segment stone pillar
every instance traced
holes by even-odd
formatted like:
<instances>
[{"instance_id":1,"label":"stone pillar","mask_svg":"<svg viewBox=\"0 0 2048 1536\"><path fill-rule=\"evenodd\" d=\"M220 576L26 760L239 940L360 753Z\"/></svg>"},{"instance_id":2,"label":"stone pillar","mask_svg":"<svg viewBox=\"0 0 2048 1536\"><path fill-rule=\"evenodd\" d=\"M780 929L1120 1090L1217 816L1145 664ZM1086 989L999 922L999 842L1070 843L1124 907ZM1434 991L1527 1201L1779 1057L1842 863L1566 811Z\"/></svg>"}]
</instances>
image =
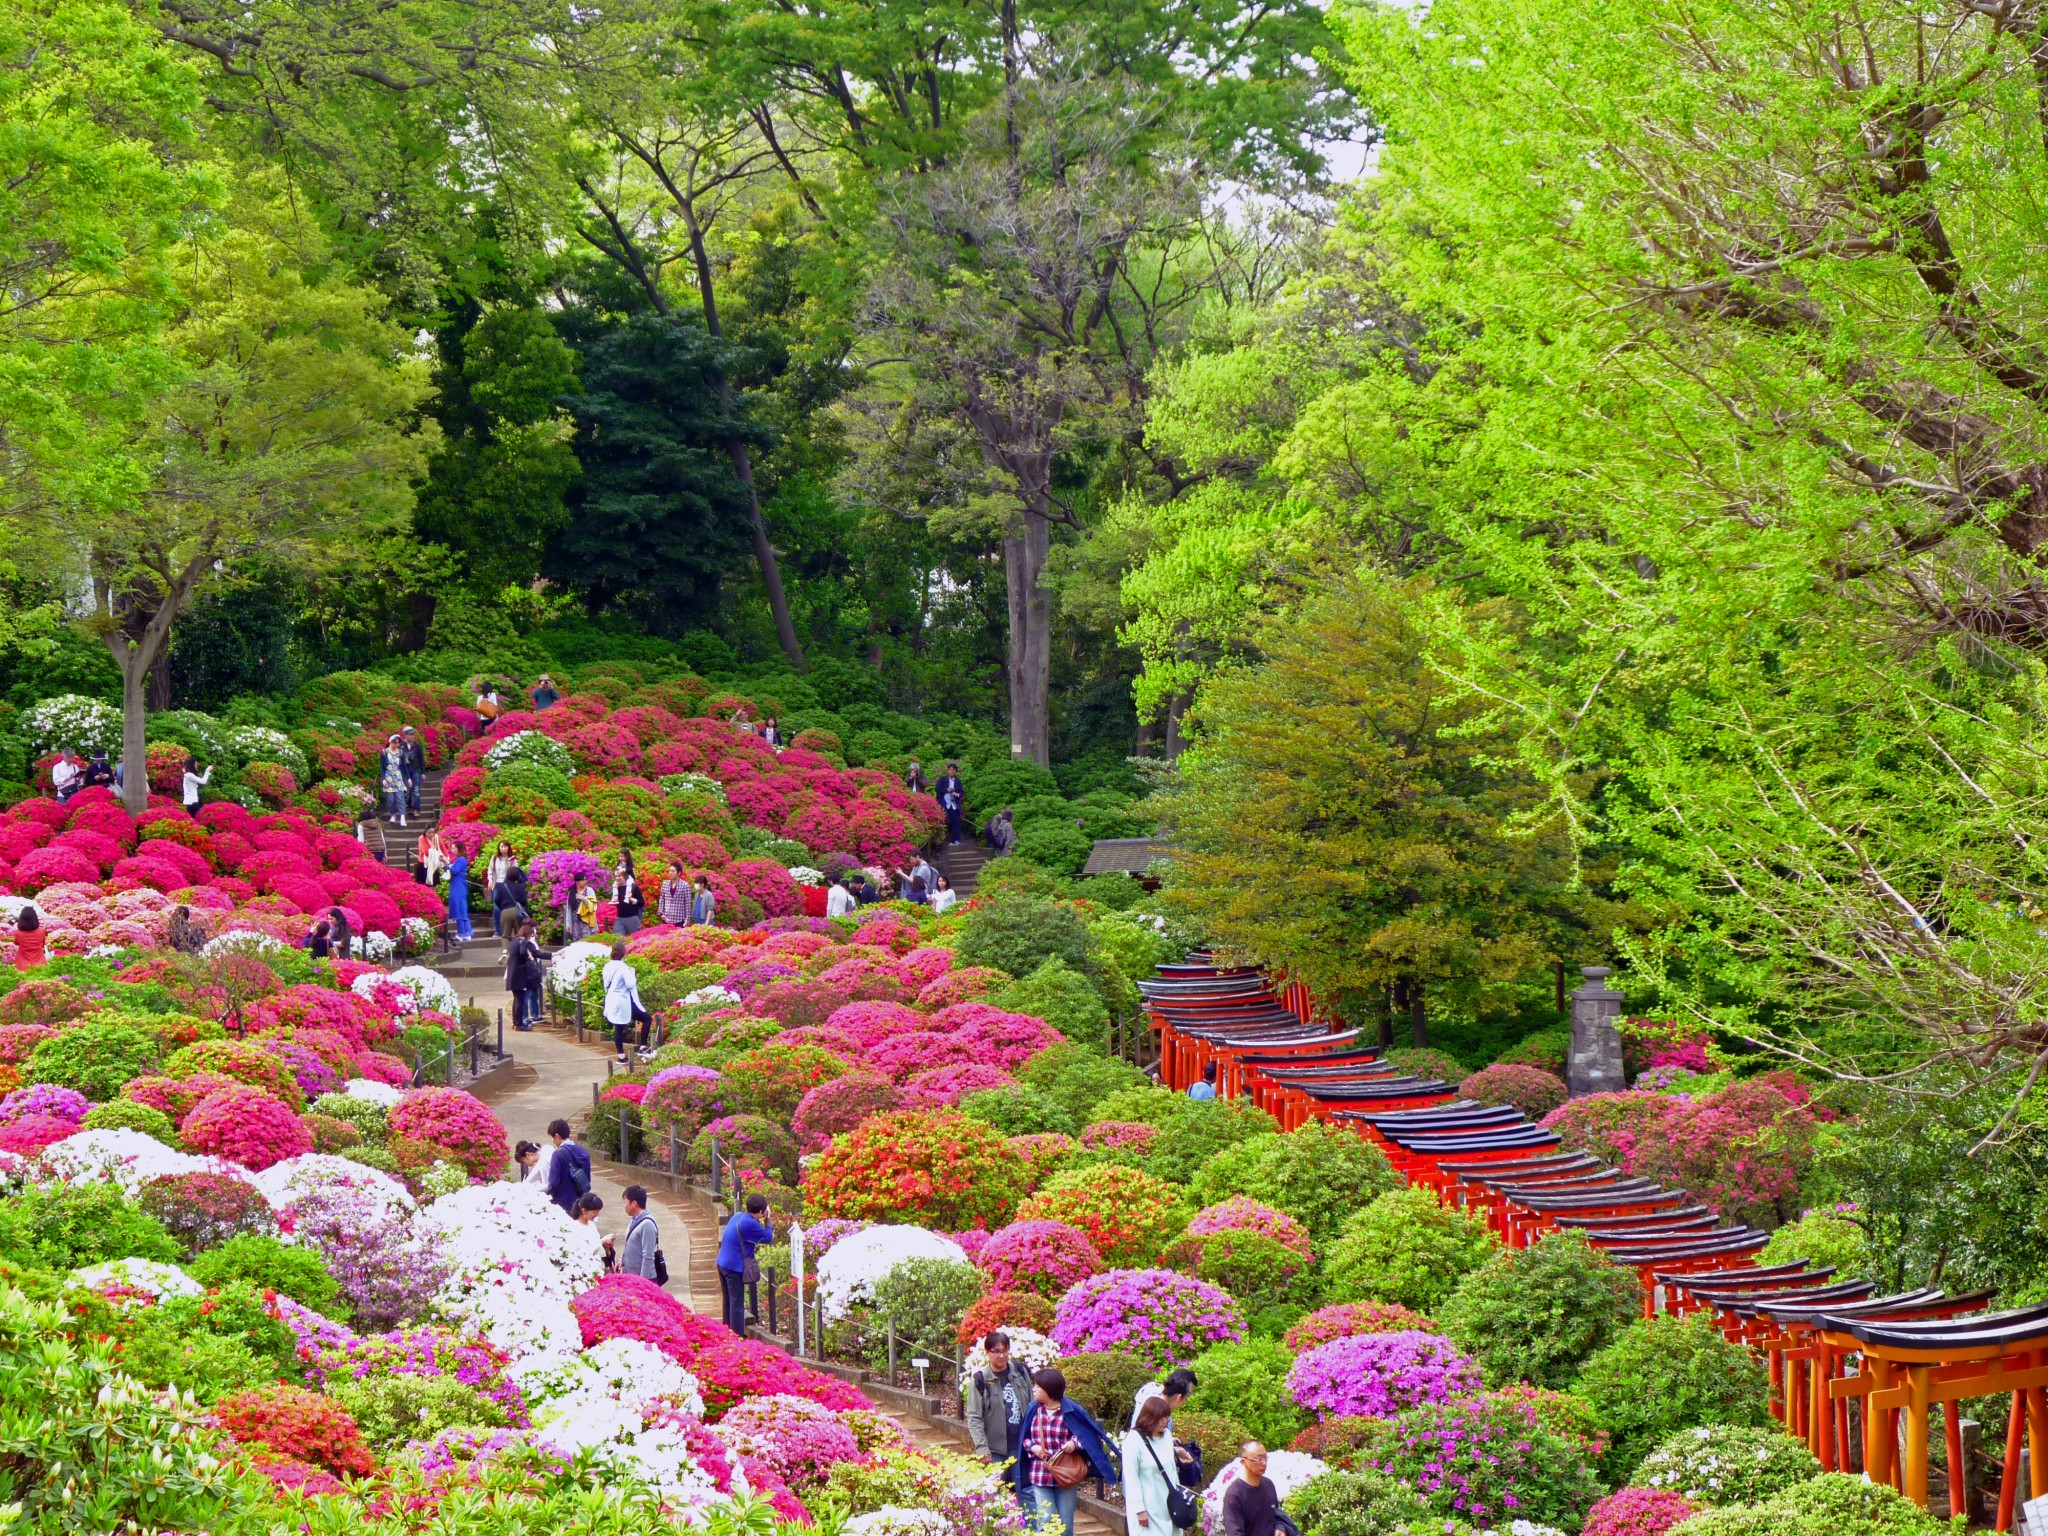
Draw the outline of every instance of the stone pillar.
<instances>
[{"instance_id":1,"label":"stone pillar","mask_svg":"<svg viewBox=\"0 0 2048 1536\"><path fill-rule=\"evenodd\" d=\"M1612 971L1600 965L1581 968L1586 983L1571 994L1571 1042L1566 1074L1569 1091L1573 1097L1591 1093L1619 1091L1626 1086L1618 1023L1626 998L1603 984Z\"/></svg>"}]
</instances>

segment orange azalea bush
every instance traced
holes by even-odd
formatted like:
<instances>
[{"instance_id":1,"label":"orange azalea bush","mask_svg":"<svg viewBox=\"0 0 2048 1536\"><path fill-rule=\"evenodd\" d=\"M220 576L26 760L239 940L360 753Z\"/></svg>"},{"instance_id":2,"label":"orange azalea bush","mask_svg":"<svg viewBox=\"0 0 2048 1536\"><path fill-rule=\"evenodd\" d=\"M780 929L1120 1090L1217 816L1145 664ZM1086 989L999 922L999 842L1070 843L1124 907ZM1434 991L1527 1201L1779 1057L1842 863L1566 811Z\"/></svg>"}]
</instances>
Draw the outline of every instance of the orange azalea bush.
<instances>
[{"instance_id":1,"label":"orange azalea bush","mask_svg":"<svg viewBox=\"0 0 2048 1536\"><path fill-rule=\"evenodd\" d=\"M878 1115L838 1138L806 1169L801 1186L807 1214L883 1222L904 1222L949 1232L977 1226L996 1227L1009 1221L1022 1186L1022 1170L999 1131L951 1110L901 1111Z\"/></svg>"},{"instance_id":2,"label":"orange azalea bush","mask_svg":"<svg viewBox=\"0 0 2048 1536\"><path fill-rule=\"evenodd\" d=\"M1054 1176L1020 1206L1017 1219L1059 1221L1076 1228L1089 1238L1106 1265L1116 1269L1151 1264L1186 1224L1188 1213L1181 1207L1177 1187L1140 1170L1117 1164L1067 1170Z\"/></svg>"}]
</instances>

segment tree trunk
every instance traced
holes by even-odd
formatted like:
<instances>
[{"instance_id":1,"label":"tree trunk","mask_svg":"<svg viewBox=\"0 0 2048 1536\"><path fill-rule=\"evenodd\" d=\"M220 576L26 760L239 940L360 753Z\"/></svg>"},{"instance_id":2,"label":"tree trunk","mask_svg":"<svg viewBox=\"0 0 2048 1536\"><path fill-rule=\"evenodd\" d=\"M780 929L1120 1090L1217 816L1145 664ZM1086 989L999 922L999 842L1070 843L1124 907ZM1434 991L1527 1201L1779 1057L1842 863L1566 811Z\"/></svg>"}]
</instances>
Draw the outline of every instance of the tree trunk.
<instances>
[{"instance_id":1,"label":"tree trunk","mask_svg":"<svg viewBox=\"0 0 2048 1536\"><path fill-rule=\"evenodd\" d=\"M153 711L168 711L172 706L173 682L170 658L167 649L157 660L151 669L147 681L147 707Z\"/></svg>"},{"instance_id":2,"label":"tree trunk","mask_svg":"<svg viewBox=\"0 0 2048 1536\"><path fill-rule=\"evenodd\" d=\"M1151 756L1159 735L1157 720L1150 717L1140 717L1137 723L1134 745L1134 756L1142 758Z\"/></svg>"},{"instance_id":3,"label":"tree trunk","mask_svg":"<svg viewBox=\"0 0 2048 1536\"><path fill-rule=\"evenodd\" d=\"M1566 966L1562 960L1554 962L1555 1008L1561 1014L1566 1014L1568 1007L1566 984Z\"/></svg>"},{"instance_id":4,"label":"tree trunk","mask_svg":"<svg viewBox=\"0 0 2048 1536\"><path fill-rule=\"evenodd\" d=\"M1013 760L1027 760L1043 767L1049 767L1050 594L1040 580L1049 556L1050 532L1046 518L1025 512L1020 529L1003 540L1009 624L1008 686Z\"/></svg>"},{"instance_id":5,"label":"tree trunk","mask_svg":"<svg viewBox=\"0 0 2048 1536\"><path fill-rule=\"evenodd\" d=\"M1409 1006L1412 1044L1414 1048L1421 1049L1426 1047L1427 1041L1424 989L1419 981L1411 981L1409 985Z\"/></svg>"},{"instance_id":6,"label":"tree trunk","mask_svg":"<svg viewBox=\"0 0 2048 1536\"><path fill-rule=\"evenodd\" d=\"M1393 1049L1395 1034L1395 1015L1401 1004L1404 984L1396 983L1383 988L1383 1004L1379 1027L1379 1044L1383 1051Z\"/></svg>"},{"instance_id":7,"label":"tree trunk","mask_svg":"<svg viewBox=\"0 0 2048 1536\"><path fill-rule=\"evenodd\" d=\"M146 683L150 668L150 652L117 631L104 636L123 679L123 781L120 801L131 814L138 815L146 809L149 791L146 750Z\"/></svg>"},{"instance_id":8,"label":"tree trunk","mask_svg":"<svg viewBox=\"0 0 2048 1536\"><path fill-rule=\"evenodd\" d=\"M1192 695L1185 691L1176 691L1168 697L1166 707L1164 749L1165 762L1174 763L1185 747L1186 741L1181 726L1185 708Z\"/></svg>"}]
</instances>

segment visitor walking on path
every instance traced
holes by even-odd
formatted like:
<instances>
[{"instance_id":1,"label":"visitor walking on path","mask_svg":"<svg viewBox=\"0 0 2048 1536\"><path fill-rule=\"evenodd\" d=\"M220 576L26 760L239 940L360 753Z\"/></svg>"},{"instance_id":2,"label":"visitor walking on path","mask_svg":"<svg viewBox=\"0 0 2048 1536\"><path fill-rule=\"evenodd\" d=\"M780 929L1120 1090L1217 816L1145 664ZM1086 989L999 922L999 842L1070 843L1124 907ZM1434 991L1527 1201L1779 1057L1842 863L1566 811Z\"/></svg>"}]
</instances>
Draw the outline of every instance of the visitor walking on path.
<instances>
[{"instance_id":1,"label":"visitor walking on path","mask_svg":"<svg viewBox=\"0 0 2048 1536\"><path fill-rule=\"evenodd\" d=\"M999 1330L989 1333L982 1342L988 1365L975 1371L964 1385L966 1422L976 1453L992 1464L1004 1463L1016 1457L1019 1434L1025 1409L1032 1402L1033 1382L1029 1370L1012 1358L1010 1335Z\"/></svg>"},{"instance_id":2,"label":"visitor walking on path","mask_svg":"<svg viewBox=\"0 0 2048 1536\"><path fill-rule=\"evenodd\" d=\"M617 1261L619 1270L659 1283L659 1232L655 1219L646 1211L647 1193L643 1186L632 1185L625 1188L623 1196L629 1223Z\"/></svg>"},{"instance_id":3,"label":"visitor walking on path","mask_svg":"<svg viewBox=\"0 0 2048 1536\"><path fill-rule=\"evenodd\" d=\"M710 887L707 877L701 875L696 878L692 909L692 920L695 925L708 926L714 924L717 903L715 894Z\"/></svg>"},{"instance_id":4,"label":"visitor walking on path","mask_svg":"<svg viewBox=\"0 0 2048 1536\"><path fill-rule=\"evenodd\" d=\"M508 951L506 966L506 987L513 997L514 1030L527 1031L532 1029L540 1011L540 992L544 977L543 955L534 937L535 927L531 919L522 919L517 926Z\"/></svg>"},{"instance_id":5,"label":"visitor walking on path","mask_svg":"<svg viewBox=\"0 0 2048 1536\"><path fill-rule=\"evenodd\" d=\"M1104 1430L1083 1405L1065 1397L1066 1380L1062 1372L1050 1367L1035 1373L1033 1399L1020 1428L1021 1454L1012 1473L1021 1501L1040 1529L1049 1530L1056 1519L1065 1536L1072 1536L1080 1483L1092 1474L1108 1482L1117 1481Z\"/></svg>"},{"instance_id":6,"label":"visitor walking on path","mask_svg":"<svg viewBox=\"0 0 2048 1536\"><path fill-rule=\"evenodd\" d=\"M397 735L393 733L379 759L379 782L384 802L386 819L396 821L401 827L406 825L406 785L403 748Z\"/></svg>"},{"instance_id":7,"label":"visitor walking on path","mask_svg":"<svg viewBox=\"0 0 2048 1536\"><path fill-rule=\"evenodd\" d=\"M755 1252L759 1246L774 1242L772 1229L764 1217L769 1205L764 1195L754 1194L747 1197L744 1210L734 1212L724 1228L716 1259L721 1288L724 1322L739 1337L746 1337L746 1284L759 1276Z\"/></svg>"},{"instance_id":8,"label":"visitor walking on path","mask_svg":"<svg viewBox=\"0 0 2048 1536\"><path fill-rule=\"evenodd\" d=\"M406 808L409 814L420 814L420 794L426 765L424 747L414 727L408 725L403 727L401 744L403 773L406 793Z\"/></svg>"},{"instance_id":9,"label":"visitor walking on path","mask_svg":"<svg viewBox=\"0 0 2048 1536\"><path fill-rule=\"evenodd\" d=\"M546 1190L549 1197L568 1214L573 1215L580 1199L591 1191L591 1161L588 1151L574 1141L569 1122L559 1117L547 1127L554 1150L549 1166Z\"/></svg>"},{"instance_id":10,"label":"visitor walking on path","mask_svg":"<svg viewBox=\"0 0 2048 1536\"><path fill-rule=\"evenodd\" d=\"M447 897L448 918L457 939L467 941L474 937L469 911L468 856L461 847L457 846L449 866L449 881Z\"/></svg>"},{"instance_id":11,"label":"visitor walking on path","mask_svg":"<svg viewBox=\"0 0 2048 1536\"><path fill-rule=\"evenodd\" d=\"M1164 1394L1147 1396L1139 1406L1133 1426L1123 1436L1121 1446L1124 1499L1129 1536L1173 1536L1175 1529L1168 1504L1177 1484L1170 1469L1174 1466L1174 1439L1171 1429L1171 1409Z\"/></svg>"},{"instance_id":12,"label":"visitor walking on path","mask_svg":"<svg viewBox=\"0 0 2048 1536\"><path fill-rule=\"evenodd\" d=\"M959 774L958 762L949 762L945 773L936 784L936 794L947 821L947 836L949 844L956 845L963 841L965 798L964 783Z\"/></svg>"}]
</instances>

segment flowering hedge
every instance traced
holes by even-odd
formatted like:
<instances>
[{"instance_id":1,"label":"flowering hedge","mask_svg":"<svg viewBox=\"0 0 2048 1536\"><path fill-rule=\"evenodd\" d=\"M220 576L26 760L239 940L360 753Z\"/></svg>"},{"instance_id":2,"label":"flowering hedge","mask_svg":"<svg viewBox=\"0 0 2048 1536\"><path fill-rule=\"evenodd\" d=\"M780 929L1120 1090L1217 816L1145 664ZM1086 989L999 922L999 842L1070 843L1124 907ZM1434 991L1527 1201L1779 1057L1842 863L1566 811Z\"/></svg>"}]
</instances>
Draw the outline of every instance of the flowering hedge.
<instances>
[{"instance_id":1,"label":"flowering hedge","mask_svg":"<svg viewBox=\"0 0 2048 1536\"><path fill-rule=\"evenodd\" d=\"M1297 1403L1321 1417L1360 1415L1384 1418L1421 1403L1441 1402L1478 1391L1483 1386L1476 1366L1441 1337L1421 1330L1348 1336L1314 1348L1296 1359L1288 1378L1288 1388Z\"/></svg>"},{"instance_id":2,"label":"flowering hedge","mask_svg":"<svg viewBox=\"0 0 2048 1536\"><path fill-rule=\"evenodd\" d=\"M1533 1119L1539 1119L1562 1106L1568 1097L1567 1086L1557 1075L1533 1066L1510 1064L1496 1064L1469 1075L1458 1085L1457 1098L1482 1104L1512 1106Z\"/></svg>"},{"instance_id":3,"label":"flowering hedge","mask_svg":"<svg viewBox=\"0 0 2048 1536\"><path fill-rule=\"evenodd\" d=\"M1413 1330L1436 1332L1438 1326L1430 1319L1395 1303L1354 1302L1325 1307L1306 1315L1287 1331L1283 1341L1291 1351L1300 1354L1337 1339L1357 1335Z\"/></svg>"},{"instance_id":4,"label":"flowering hedge","mask_svg":"<svg viewBox=\"0 0 2048 1536\"><path fill-rule=\"evenodd\" d=\"M1217 1287L1167 1269L1120 1269L1083 1279L1063 1295L1057 1304L1051 1336L1065 1354L1120 1350L1159 1367L1185 1365L1213 1344L1236 1341L1243 1336L1243 1322L1235 1301Z\"/></svg>"},{"instance_id":5,"label":"flowering hedge","mask_svg":"<svg viewBox=\"0 0 2048 1536\"><path fill-rule=\"evenodd\" d=\"M1139 1170L1120 1165L1057 1173L1018 1207L1018 1219L1056 1221L1080 1229L1107 1264L1122 1266L1143 1263L1158 1257L1169 1240L1181 1230L1184 1221L1176 1187Z\"/></svg>"},{"instance_id":6,"label":"flowering hedge","mask_svg":"<svg viewBox=\"0 0 2048 1536\"><path fill-rule=\"evenodd\" d=\"M803 1173L802 1188L807 1208L818 1214L872 1221L919 1220L948 1230L1007 1221L1015 1207L1019 1173L1003 1138L991 1128L950 1110L892 1112L871 1118L821 1152Z\"/></svg>"}]
</instances>

